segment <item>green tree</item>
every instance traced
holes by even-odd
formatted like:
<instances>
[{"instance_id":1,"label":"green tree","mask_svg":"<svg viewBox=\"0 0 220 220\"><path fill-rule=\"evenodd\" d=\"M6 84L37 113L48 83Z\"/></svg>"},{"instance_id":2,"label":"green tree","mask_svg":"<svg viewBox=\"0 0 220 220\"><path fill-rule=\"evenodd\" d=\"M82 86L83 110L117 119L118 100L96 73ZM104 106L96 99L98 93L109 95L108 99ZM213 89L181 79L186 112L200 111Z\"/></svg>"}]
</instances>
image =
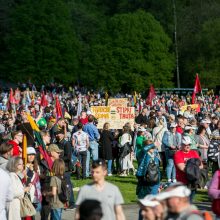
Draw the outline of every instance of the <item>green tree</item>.
<instances>
[{"instance_id":1,"label":"green tree","mask_svg":"<svg viewBox=\"0 0 220 220\"><path fill-rule=\"evenodd\" d=\"M118 91L122 90L129 91L135 90L142 91L152 83L157 87L168 87L173 85L172 81L173 77L174 60L173 55L170 51L171 41L164 31L160 24L156 21L152 15L141 10L137 11L138 12L123 14L118 14L109 19L106 25L106 31L100 32L101 36L97 38L96 43L91 48L87 65L86 73L84 73L84 77L90 80L90 85L101 87L102 86L113 91Z\"/></svg>"},{"instance_id":2,"label":"green tree","mask_svg":"<svg viewBox=\"0 0 220 220\"><path fill-rule=\"evenodd\" d=\"M10 30L6 38L6 43L8 51L8 55L6 65L7 65L8 73L13 81L23 81L29 79L36 83L46 83L53 79L54 79L60 82L68 83L76 80L76 73L78 69L77 56L77 46L78 42L75 36L72 25L70 12L67 3L61 0L42 0L38 1L30 0L25 0L16 5L16 7L11 11L10 22Z\"/></svg>"}]
</instances>

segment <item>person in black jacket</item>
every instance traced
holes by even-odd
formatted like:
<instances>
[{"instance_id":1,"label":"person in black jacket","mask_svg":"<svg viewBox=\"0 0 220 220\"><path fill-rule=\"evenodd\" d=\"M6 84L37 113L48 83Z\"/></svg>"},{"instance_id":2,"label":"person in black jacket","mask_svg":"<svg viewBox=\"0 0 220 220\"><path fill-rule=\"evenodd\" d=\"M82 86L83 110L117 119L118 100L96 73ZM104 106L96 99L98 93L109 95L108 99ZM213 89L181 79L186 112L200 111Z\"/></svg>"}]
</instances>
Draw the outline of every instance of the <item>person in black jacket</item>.
<instances>
[{"instance_id":1,"label":"person in black jacket","mask_svg":"<svg viewBox=\"0 0 220 220\"><path fill-rule=\"evenodd\" d=\"M135 118L135 122L138 124L144 124L142 123L147 124L147 114L146 116L147 112L147 108L143 108L142 112Z\"/></svg>"},{"instance_id":2,"label":"person in black jacket","mask_svg":"<svg viewBox=\"0 0 220 220\"><path fill-rule=\"evenodd\" d=\"M64 176L68 185L70 187L70 191L69 208L71 209L75 207L74 197L72 187L73 189L73 186L71 182L71 176L72 164L71 160L72 154L72 146L70 142L65 140L65 135L63 130L61 129L62 130L58 130L55 134L57 142L55 143L58 145L59 149L63 150L63 152L60 156L60 158L64 160L65 164L65 171Z\"/></svg>"}]
</instances>

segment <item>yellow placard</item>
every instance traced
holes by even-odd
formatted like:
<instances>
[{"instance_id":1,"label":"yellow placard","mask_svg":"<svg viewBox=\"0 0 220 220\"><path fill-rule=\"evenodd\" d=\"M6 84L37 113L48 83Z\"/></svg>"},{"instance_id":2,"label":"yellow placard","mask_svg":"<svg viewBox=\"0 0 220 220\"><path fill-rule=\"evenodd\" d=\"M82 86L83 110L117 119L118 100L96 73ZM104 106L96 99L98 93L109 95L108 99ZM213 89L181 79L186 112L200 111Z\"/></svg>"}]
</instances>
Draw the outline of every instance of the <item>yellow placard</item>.
<instances>
[{"instance_id":1,"label":"yellow placard","mask_svg":"<svg viewBox=\"0 0 220 220\"><path fill-rule=\"evenodd\" d=\"M190 106L192 109L197 110L199 106L199 104L194 104L190 105L185 105L180 108L181 111L184 112L186 111L188 106Z\"/></svg>"},{"instance_id":2,"label":"yellow placard","mask_svg":"<svg viewBox=\"0 0 220 220\"><path fill-rule=\"evenodd\" d=\"M129 122L130 123L132 128L133 128L135 116L135 108L133 107L123 107L117 106L119 107L111 106L92 106L91 109L92 114L98 119L98 123L97 128L102 130L104 123L108 122L110 125L110 129L122 129L125 124L125 123Z\"/></svg>"}]
</instances>

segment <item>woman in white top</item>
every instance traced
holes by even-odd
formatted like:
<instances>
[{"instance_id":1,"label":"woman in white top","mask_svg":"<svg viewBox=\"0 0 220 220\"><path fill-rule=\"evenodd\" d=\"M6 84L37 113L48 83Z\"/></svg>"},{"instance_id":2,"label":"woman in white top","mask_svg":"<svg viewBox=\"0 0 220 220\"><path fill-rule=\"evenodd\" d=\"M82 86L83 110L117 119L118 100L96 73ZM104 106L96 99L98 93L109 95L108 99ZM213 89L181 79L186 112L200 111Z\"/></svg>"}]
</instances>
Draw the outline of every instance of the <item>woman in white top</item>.
<instances>
[{"instance_id":1,"label":"woman in white top","mask_svg":"<svg viewBox=\"0 0 220 220\"><path fill-rule=\"evenodd\" d=\"M127 176L127 171L129 174L129 170L132 169L134 173L134 167L131 161L131 155L129 152L128 154L122 157L120 155L120 159L121 171L122 171L120 175L123 176ZM121 137L119 139L120 144L122 147L126 145L127 144L129 144L131 148L132 140L132 138L129 132L130 130L131 129L127 126L124 126L123 129L123 133Z\"/></svg>"},{"instance_id":2,"label":"woman in white top","mask_svg":"<svg viewBox=\"0 0 220 220\"><path fill-rule=\"evenodd\" d=\"M19 174L21 174L23 175L24 166L23 161L21 157L12 157L9 161L6 168L9 172L9 173L11 180L12 185L11 183L12 190L14 194L13 199L9 204L9 209L8 220L21 220L20 211L20 198L21 200L24 196L24 193L30 190L30 188L28 187L23 187L23 185L20 176L19 178Z\"/></svg>"}]
</instances>

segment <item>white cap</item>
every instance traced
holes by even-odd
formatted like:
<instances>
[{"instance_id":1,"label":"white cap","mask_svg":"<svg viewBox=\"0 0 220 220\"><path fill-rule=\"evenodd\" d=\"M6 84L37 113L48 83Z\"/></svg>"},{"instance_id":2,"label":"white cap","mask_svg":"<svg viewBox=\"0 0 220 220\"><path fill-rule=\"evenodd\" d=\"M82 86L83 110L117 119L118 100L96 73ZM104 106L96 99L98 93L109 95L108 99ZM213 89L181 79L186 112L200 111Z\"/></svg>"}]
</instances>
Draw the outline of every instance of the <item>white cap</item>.
<instances>
[{"instance_id":1,"label":"white cap","mask_svg":"<svg viewBox=\"0 0 220 220\"><path fill-rule=\"evenodd\" d=\"M187 136L183 136L182 139L182 144L187 145L191 144L191 140L190 137Z\"/></svg>"},{"instance_id":2,"label":"white cap","mask_svg":"<svg viewBox=\"0 0 220 220\"><path fill-rule=\"evenodd\" d=\"M196 130L196 127L189 125L187 125L184 129L186 130L190 130L191 129Z\"/></svg>"},{"instance_id":3,"label":"white cap","mask_svg":"<svg viewBox=\"0 0 220 220\"><path fill-rule=\"evenodd\" d=\"M170 128L174 128L178 126L177 125L176 123L171 123L170 126Z\"/></svg>"},{"instance_id":4,"label":"white cap","mask_svg":"<svg viewBox=\"0 0 220 220\"><path fill-rule=\"evenodd\" d=\"M203 123L204 124L205 123L210 124L212 122L208 119L204 119L199 123Z\"/></svg>"},{"instance_id":5,"label":"white cap","mask_svg":"<svg viewBox=\"0 0 220 220\"><path fill-rule=\"evenodd\" d=\"M28 155L31 154L36 154L36 150L32 147L28 147L27 149L27 153Z\"/></svg>"},{"instance_id":6,"label":"white cap","mask_svg":"<svg viewBox=\"0 0 220 220\"><path fill-rule=\"evenodd\" d=\"M88 110L87 113L87 115L92 115L92 112Z\"/></svg>"},{"instance_id":7,"label":"white cap","mask_svg":"<svg viewBox=\"0 0 220 220\"><path fill-rule=\"evenodd\" d=\"M179 197L183 198L185 197L189 197L191 193L191 190L186 187L187 186L181 185L183 186L176 186L178 187L171 189L173 190L163 192L157 195L156 198L159 201L174 197ZM169 189L169 188L170 187L166 188Z\"/></svg>"},{"instance_id":8,"label":"white cap","mask_svg":"<svg viewBox=\"0 0 220 220\"><path fill-rule=\"evenodd\" d=\"M146 130L145 128L141 127L140 128L139 126L138 131L143 132L147 131Z\"/></svg>"},{"instance_id":9,"label":"white cap","mask_svg":"<svg viewBox=\"0 0 220 220\"><path fill-rule=\"evenodd\" d=\"M151 201L156 198L154 197L156 196L150 195L145 196L144 198L139 200L140 203L144 206L150 207L154 207L160 204L158 201Z\"/></svg>"}]
</instances>

